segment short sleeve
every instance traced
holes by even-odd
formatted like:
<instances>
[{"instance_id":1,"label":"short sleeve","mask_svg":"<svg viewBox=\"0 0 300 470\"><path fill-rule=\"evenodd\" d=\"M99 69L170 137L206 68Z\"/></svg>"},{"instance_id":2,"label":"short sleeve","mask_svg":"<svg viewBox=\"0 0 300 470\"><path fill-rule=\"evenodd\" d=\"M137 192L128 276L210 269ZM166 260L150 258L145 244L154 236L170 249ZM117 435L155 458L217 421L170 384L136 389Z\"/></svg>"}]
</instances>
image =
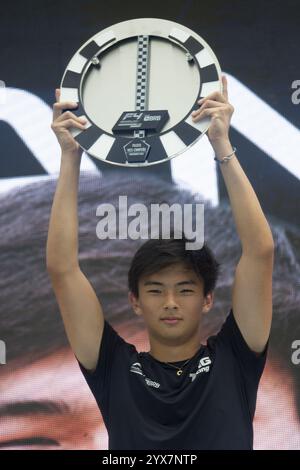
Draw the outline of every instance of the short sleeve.
<instances>
[{"instance_id":1,"label":"short sleeve","mask_svg":"<svg viewBox=\"0 0 300 470\"><path fill-rule=\"evenodd\" d=\"M104 420L107 426L109 402L108 401L110 389L110 382L112 370L117 357L120 357L123 353L124 347L129 346L126 342L105 319L104 323L104 327L99 352L97 364L95 370L91 371L87 370L81 363L75 355L75 357L82 373L90 389L94 396L101 411Z\"/></svg>"},{"instance_id":2,"label":"short sleeve","mask_svg":"<svg viewBox=\"0 0 300 470\"><path fill-rule=\"evenodd\" d=\"M237 362L239 363L241 371L248 382L250 382L254 386L258 386L259 381L265 366L269 342L269 338L264 349L261 353L257 353L249 347L242 334L234 317L232 307L230 312L216 338L216 342L220 345L224 347L230 348Z\"/></svg>"}]
</instances>

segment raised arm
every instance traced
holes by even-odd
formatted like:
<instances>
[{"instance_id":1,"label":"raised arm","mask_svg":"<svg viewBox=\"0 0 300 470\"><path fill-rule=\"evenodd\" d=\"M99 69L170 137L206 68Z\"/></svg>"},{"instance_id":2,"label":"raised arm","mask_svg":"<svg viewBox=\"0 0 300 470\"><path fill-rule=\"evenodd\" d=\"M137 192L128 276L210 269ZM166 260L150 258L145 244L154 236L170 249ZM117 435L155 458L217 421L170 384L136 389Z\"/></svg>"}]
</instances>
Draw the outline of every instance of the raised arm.
<instances>
[{"instance_id":1,"label":"raised arm","mask_svg":"<svg viewBox=\"0 0 300 470\"><path fill-rule=\"evenodd\" d=\"M50 218L46 251L46 257L47 269L61 313L68 339L75 355L85 368L91 370L95 369L97 363L99 350L104 326L104 317L100 303L92 287L80 268L78 260L78 217L77 213L78 197L78 184L82 151L77 143L73 138L68 129L73 126L84 130L84 122L70 111L62 113L63 108L74 108L74 103L63 102L59 104L59 89L56 94L57 101L53 107L53 117L52 128L58 140L62 150L60 172L53 201Z\"/></svg>"},{"instance_id":2,"label":"raised arm","mask_svg":"<svg viewBox=\"0 0 300 470\"><path fill-rule=\"evenodd\" d=\"M272 318L272 280L274 249L274 244L271 230L252 186L238 161L237 157L234 153L232 158L226 162L219 164L228 193L235 223L242 247L242 255L236 268L235 276L232 293L232 307L234 316L244 338L251 349L258 353L263 351L269 336ZM216 156L220 160L233 153L233 148L230 142L228 134L231 116L234 110L233 106L228 102L227 83L226 77L222 76L223 93L213 93L204 99L201 108L195 114L195 120L201 119L205 116L212 116L212 121L207 134Z\"/></svg>"}]
</instances>

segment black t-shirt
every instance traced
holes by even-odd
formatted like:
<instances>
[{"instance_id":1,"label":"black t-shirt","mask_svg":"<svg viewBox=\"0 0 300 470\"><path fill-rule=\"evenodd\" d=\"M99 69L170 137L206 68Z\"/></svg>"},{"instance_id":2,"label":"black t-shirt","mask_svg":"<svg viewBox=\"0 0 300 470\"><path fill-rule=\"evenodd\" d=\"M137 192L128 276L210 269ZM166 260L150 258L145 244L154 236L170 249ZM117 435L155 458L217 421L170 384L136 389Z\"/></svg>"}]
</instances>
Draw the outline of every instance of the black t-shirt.
<instances>
[{"instance_id":1,"label":"black t-shirt","mask_svg":"<svg viewBox=\"0 0 300 470\"><path fill-rule=\"evenodd\" d=\"M258 386L265 364L269 341L263 352L258 355L249 348L242 335L231 311L218 334L209 338L206 345L201 344L199 350L183 369L182 375L178 376L174 367L159 361L146 352L138 353L135 346L125 341L106 320L96 369L91 374L76 358L80 368L98 404L108 433L110 450L132 450L141 449L172 450L253 449L253 424ZM186 361L179 361L172 364L180 366Z\"/></svg>"}]
</instances>

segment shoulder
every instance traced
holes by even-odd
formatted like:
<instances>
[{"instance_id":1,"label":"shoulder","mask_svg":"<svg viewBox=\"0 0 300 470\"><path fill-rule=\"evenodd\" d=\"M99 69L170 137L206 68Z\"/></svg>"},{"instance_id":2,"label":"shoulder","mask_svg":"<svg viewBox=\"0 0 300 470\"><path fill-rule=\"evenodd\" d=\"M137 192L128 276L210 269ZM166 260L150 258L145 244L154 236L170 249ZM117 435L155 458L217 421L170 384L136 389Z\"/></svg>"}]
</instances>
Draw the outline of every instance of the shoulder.
<instances>
[{"instance_id":1,"label":"shoulder","mask_svg":"<svg viewBox=\"0 0 300 470\"><path fill-rule=\"evenodd\" d=\"M258 353L251 349L245 340L235 319L232 308L231 307L218 333L215 335L208 338L207 343L209 347L214 348L224 355L226 354L230 354L232 358L241 364L244 369L252 369L262 370L265 364L269 343L268 341L263 351Z\"/></svg>"}]
</instances>

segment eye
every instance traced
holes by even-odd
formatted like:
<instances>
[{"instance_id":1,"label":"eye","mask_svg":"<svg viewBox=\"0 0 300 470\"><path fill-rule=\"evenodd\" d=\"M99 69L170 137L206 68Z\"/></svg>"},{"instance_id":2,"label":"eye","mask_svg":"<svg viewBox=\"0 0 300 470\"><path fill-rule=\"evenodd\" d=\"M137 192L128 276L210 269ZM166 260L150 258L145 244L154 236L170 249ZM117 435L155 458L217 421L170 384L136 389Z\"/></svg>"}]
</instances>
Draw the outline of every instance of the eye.
<instances>
[{"instance_id":1,"label":"eye","mask_svg":"<svg viewBox=\"0 0 300 470\"><path fill-rule=\"evenodd\" d=\"M147 292L154 293L161 293L161 291L157 290L151 290Z\"/></svg>"},{"instance_id":2,"label":"eye","mask_svg":"<svg viewBox=\"0 0 300 470\"><path fill-rule=\"evenodd\" d=\"M184 290L181 290L181 292L195 292L192 290L186 289L182 289Z\"/></svg>"}]
</instances>

